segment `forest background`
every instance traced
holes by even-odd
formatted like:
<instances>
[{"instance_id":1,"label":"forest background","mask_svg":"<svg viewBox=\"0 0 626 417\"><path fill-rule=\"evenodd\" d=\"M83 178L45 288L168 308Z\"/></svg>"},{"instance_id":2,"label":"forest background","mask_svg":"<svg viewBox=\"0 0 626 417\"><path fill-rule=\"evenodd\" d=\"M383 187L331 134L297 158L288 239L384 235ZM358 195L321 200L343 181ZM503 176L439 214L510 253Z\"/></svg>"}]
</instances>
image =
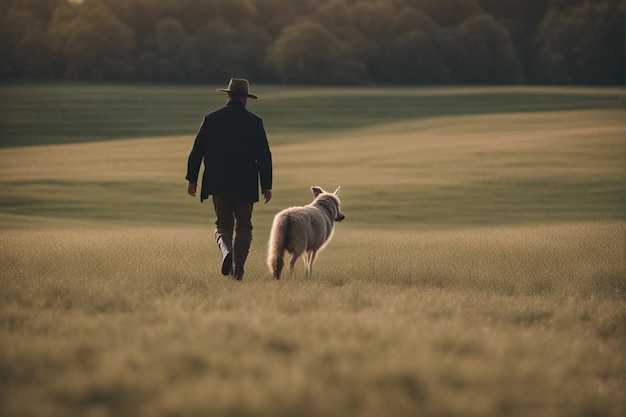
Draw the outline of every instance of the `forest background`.
<instances>
[{"instance_id":1,"label":"forest background","mask_svg":"<svg viewBox=\"0 0 626 417\"><path fill-rule=\"evenodd\" d=\"M233 75L248 77L256 82L306 84L400 84L423 85L458 84L536 84L623 85L625 81L624 26L625 0L237 0L0 0L0 79L179 82L190 83L222 83Z\"/></svg>"}]
</instances>

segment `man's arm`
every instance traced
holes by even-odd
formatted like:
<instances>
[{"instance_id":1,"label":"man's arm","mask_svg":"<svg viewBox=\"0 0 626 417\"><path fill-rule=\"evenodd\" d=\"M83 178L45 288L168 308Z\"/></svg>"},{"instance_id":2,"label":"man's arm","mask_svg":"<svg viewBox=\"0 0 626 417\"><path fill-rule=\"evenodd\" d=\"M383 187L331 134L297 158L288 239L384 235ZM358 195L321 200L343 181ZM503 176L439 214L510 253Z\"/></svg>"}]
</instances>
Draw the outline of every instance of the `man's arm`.
<instances>
[{"instance_id":1,"label":"man's arm","mask_svg":"<svg viewBox=\"0 0 626 417\"><path fill-rule=\"evenodd\" d=\"M205 154L206 140L208 133L208 125L206 116L197 135L192 149L189 155L188 160L187 173L186 178L188 182L187 189L188 194L194 197L196 196L197 183L198 181L200 167Z\"/></svg>"},{"instance_id":2,"label":"man's arm","mask_svg":"<svg viewBox=\"0 0 626 417\"><path fill-rule=\"evenodd\" d=\"M259 124L258 140L257 142L256 157L258 165L261 188L265 198L266 204L271 198L271 194L273 178L272 156L264 127L262 121ZM266 193L269 192L269 199Z\"/></svg>"}]
</instances>

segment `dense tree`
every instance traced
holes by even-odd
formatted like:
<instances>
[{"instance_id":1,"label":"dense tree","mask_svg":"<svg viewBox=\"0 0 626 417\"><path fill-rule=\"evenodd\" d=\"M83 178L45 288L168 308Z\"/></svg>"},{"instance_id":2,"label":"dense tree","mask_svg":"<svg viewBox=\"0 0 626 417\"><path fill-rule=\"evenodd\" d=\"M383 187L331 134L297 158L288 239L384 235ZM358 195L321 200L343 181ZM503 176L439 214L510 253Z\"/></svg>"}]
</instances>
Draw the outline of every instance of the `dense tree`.
<instances>
[{"instance_id":1,"label":"dense tree","mask_svg":"<svg viewBox=\"0 0 626 417\"><path fill-rule=\"evenodd\" d=\"M0 15L4 15L11 10L27 11L36 20L44 22L48 22L51 18L56 8L61 5L67 2L67 0L0 0Z\"/></svg>"},{"instance_id":2,"label":"dense tree","mask_svg":"<svg viewBox=\"0 0 626 417\"><path fill-rule=\"evenodd\" d=\"M1 0L0 5L0 50L0 76L35 78L49 78L54 77L54 55L47 34L47 27L53 12L65 0Z\"/></svg>"},{"instance_id":3,"label":"dense tree","mask_svg":"<svg viewBox=\"0 0 626 417\"><path fill-rule=\"evenodd\" d=\"M0 44L0 74L4 76L15 76L21 74L21 69L17 59L17 54L22 45L24 39L28 34L28 26L34 24L34 20L31 14L27 11L16 10L7 8L0 16L0 36L3 40Z\"/></svg>"},{"instance_id":4,"label":"dense tree","mask_svg":"<svg viewBox=\"0 0 626 417\"><path fill-rule=\"evenodd\" d=\"M444 61L445 57L445 41L442 30L427 16L423 12L409 9L401 13L395 20L394 27L400 28L398 34L387 41L381 57L384 64L383 81L395 83L418 84L428 84L447 83L451 81L449 71Z\"/></svg>"},{"instance_id":5,"label":"dense tree","mask_svg":"<svg viewBox=\"0 0 626 417\"><path fill-rule=\"evenodd\" d=\"M341 0L337 0L330 3L322 16L325 26L331 28L340 38L348 43L353 51L354 57L364 68L364 74L372 80L380 82L390 82L392 77L389 73L390 64L385 61L386 53L389 49L391 41L400 30L394 27L394 22L397 16L397 10L392 2L380 0L368 2L361 2L355 1L351 4L344 4Z\"/></svg>"},{"instance_id":6,"label":"dense tree","mask_svg":"<svg viewBox=\"0 0 626 417\"><path fill-rule=\"evenodd\" d=\"M460 84L546 83L573 84L624 84L624 0L197 0L0 0L0 78L62 78L96 80L141 80L195 82L222 82L229 76L247 76L259 81L331 84L335 83Z\"/></svg>"},{"instance_id":7,"label":"dense tree","mask_svg":"<svg viewBox=\"0 0 626 417\"><path fill-rule=\"evenodd\" d=\"M266 33L260 28L253 25L245 25L241 27L230 24L222 20L215 20L206 24L196 32L194 40L198 57L199 71L198 78L203 81L222 81L233 75L244 77L256 77L259 63L263 61L270 40Z\"/></svg>"},{"instance_id":8,"label":"dense tree","mask_svg":"<svg viewBox=\"0 0 626 417\"><path fill-rule=\"evenodd\" d=\"M351 57L349 48L321 25L314 22L303 22L294 24L285 28L271 49L268 60L275 69L280 79L290 83L330 83L356 83L363 80L364 68Z\"/></svg>"},{"instance_id":9,"label":"dense tree","mask_svg":"<svg viewBox=\"0 0 626 417\"><path fill-rule=\"evenodd\" d=\"M464 21L481 13L481 9L474 0L405 0L405 3L409 6L423 11L438 24L442 26L456 26Z\"/></svg>"},{"instance_id":10,"label":"dense tree","mask_svg":"<svg viewBox=\"0 0 626 417\"><path fill-rule=\"evenodd\" d=\"M151 40L150 48L146 48L139 57L139 67L142 73L150 80L163 81L190 81L190 76L195 73L196 65L196 60L195 49L191 39L180 22L173 18L166 18L156 23Z\"/></svg>"},{"instance_id":11,"label":"dense tree","mask_svg":"<svg viewBox=\"0 0 626 417\"><path fill-rule=\"evenodd\" d=\"M15 68L23 77L31 79L47 79L54 78L55 73L54 64L55 58L52 52L51 44L45 27L39 20L34 20L29 23L29 30L15 45L14 57L15 59Z\"/></svg>"},{"instance_id":12,"label":"dense tree","mask_svg":"<svg viewBox=\"0 0 626 417\"><path fill-rule=\"evenodd\" d=\"M561 0L552 5L539 29L537 38L540 45L535 64L535 68L541 80L548 83L565 84L611 84L618 80L623 83L624 79L624 2L620 0L599 0L579 2L574 7L565 7L564 0Z\"/></svg>"},{"instance_id":13,"label":"dense tree","mask_svg":"<svg viewBox=\"0 0 626 417\"><path fill-rule=\"evenodd\" d=\"M483 8L484 12L493 16L497 21L508 29L514 44L520 64L522 68L524 79L528 82L534 82L532 68L537 49L536 38L537 29L546 13L550 0L477 0L478 4Z\"/></svg>"},{"instance_id":14,"label":"dense tree","mask_svg":"<svg viewBox=\"0 0 626 417\"><path fill-rule=\"evenodd\" d=\"M450 47L447 59L448 64L455 82L465 84L514 84L520 82L522 77L521 70L509 32L505 27L497 23L493 17L483 14L469 19L450 32Z\"/></svg>"},{"instance_id":15,"label":"dense tree","mask_svg":"<svg viewBox=\"0 0 626 417\"><path fill-rule=\"evenodd\" d=\"M303 18L309 19L316 13L318 9L323 7L332 0L299 0L295 1L277 0L254 0L254 4L257 12L254 21L258 26L262 26L267 34L274 39L278 37L283 28Z\"/></svg>"},{"instance_id":16,"label":"dense tree","mask_svg":"<svg viewBox=\"0 0 626 417\"><path fill-rule=\"evenodd\" d=\"M86 0L80 3L63 5L56 9L49 29L54 49L65 59L65 68L62 76L68 78L104 80L105 79L122 79L132 76L132 65L130 53L134 45L134 34L132 29L117 19L109 9L97 0Z\"/></svg>"},{"instance_id":17,"label":"dense tree","mask_svg":"<svg viewBox=\"0 0 626 417\"><path fill-rule=\"evenodd\" d=\"M195 34L194 40L198 56L198 61L202 71L200 79L208 81L228 78L230 74L241 73L235 69L238 65L240 58L240 49L238 32L237 27L234 27L219 19L207 23L198 30Z\"/></svg>"},{"instance_id":18,"label":"dense tree","mask_svg":"<svg viewBox=\"0 0 626 417\"><path fill-rule=\"evenodd\" d=\"M156 2L153 0L103 0L116 16L125 24L133 29L135 34L136 47L140 51L147 47L151 40L156 23L163 18L173 17L161 10L158 6L162 5L161 1Z\"/></svg>"}]
</instances>

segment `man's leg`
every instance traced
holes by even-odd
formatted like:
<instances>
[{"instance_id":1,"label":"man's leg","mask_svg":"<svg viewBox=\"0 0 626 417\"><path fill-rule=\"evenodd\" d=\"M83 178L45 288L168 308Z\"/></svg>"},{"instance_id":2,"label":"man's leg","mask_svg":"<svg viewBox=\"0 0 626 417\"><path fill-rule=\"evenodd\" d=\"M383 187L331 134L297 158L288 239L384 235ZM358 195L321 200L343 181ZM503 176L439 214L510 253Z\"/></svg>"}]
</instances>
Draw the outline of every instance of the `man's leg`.
<instances>
[{"instance_id":1,"label":"man's leg","mask_svg":"<svg viewBox=\"0 0 626 417\"><path fill-rule=\"evenodd\" d=\"M233 250L232 243L234 223L233 212L233 206L229 197L222 195L214 195L212 198L217 219L215 223L216 225L214 236L222 253L222 264L221 271L223 275L228 275L232 272L233 254Z\"/></svg>"},{"instance_id":2,"label":"man's leg","mask_svg":"<svg viewBox=\"0 0 626 417\"><path fill-rule=\"evenodd\" d=\"M234 275L235 279L240 280L243 278L244 270L244 265L248 255L252 239L252 230L253 228L251 220L253 208L253 203L241 200L237 200L233 204L235 220L234 262Z\"/></svg>"}]
</instances>

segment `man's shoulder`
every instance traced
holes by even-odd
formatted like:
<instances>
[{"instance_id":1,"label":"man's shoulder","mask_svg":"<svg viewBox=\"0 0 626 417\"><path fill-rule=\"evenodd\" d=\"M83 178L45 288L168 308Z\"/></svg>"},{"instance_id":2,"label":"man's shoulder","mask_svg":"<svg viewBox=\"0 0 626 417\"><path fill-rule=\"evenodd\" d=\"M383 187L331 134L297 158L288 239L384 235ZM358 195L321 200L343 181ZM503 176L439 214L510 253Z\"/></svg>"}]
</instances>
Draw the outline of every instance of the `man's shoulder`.
<instances>
[{"instance_id":1,"label":"man's shoulder","mask_svg":"<svg viewBox=\"0 0 626 417\"><path fill-rule=\"evenodd\" d=\"M262 121L261 117L260 117L254 113L248 110L249 109L244 109L246 113L247 113L250 118L256 121L260 122Z\"/></svg>"},{"instance_id":2,"label":"man's shoulder","mask_svg":"<svg viewBox=\"0 0 626 417\"><path fill-rule=\"evenodd\" d=\"M211 112L204 117L206 118L223 117L227 114L232 111L237 111L244 115L248 118L255 121L262 122L262 118L257 115L244 107L235 107L225 106L223 107Z\"/></svg>"},{"instance_id":3,"label":"man's shoulder","mask_svg":"<svg viewBox=\"0 0 626 417\"><path fill-rule=\"evenodd\" d=\"M223 113L227 110L227 107L222 107L220 108L215 110L208 113L205 117L208 118L214 117L218 116Z\"/></svg>"}]
</instances>

